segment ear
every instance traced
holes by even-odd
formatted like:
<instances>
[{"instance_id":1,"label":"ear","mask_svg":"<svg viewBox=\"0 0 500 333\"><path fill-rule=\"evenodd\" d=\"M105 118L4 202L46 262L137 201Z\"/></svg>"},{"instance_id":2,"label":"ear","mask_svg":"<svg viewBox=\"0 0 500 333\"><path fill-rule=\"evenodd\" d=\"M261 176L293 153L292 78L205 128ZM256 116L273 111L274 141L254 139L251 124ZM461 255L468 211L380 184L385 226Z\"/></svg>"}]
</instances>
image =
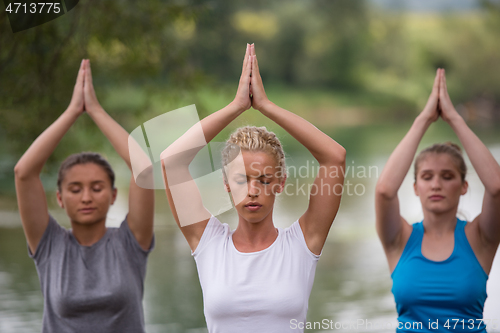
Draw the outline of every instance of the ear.
<instances>
[{"instance_id":1,"label":"ear","mask_svg":"<svg viewBox=\"0 0 500 333\"><path fill-rule=\"evenodd\" d=\"M227 193L228 191L228 193L231 192L231 190L228 183L225 181L224 182L224 187Z\"/></svg>"},{"instance_id":2,"label":"ear","mask_svg":"<svg viewBox=\"0 0 500 333\"><path fill-rule=\"evenodd\" d=\"M464 181L462 185L461 195L463 195L467 193L468 189L468 182L466 181Z\"/></svg>"},{"instance_id":3,"label":"ear","mask_svg":"<svg viewBox=\"0 0 500 333\"><path fill-rule=\"evenodd\" d=\"M287 177L285 174L284 176L280 182L279 187L276 192L277 193L282 193L285 187L285 184Z\"/></svg>"},{"instance_id":4,"label":"ear","mask_svg":"<svg viewBox=\"0 0 500 333\"><path fill-rule=\"evenodd\" d=\"M113 205L116 199L117 195L117 190L118 189L114 188L112 190L112 196L111 205Z\"/></svg>"},{"instance_id":5,"label":"ear","mask_svg":"<svg viewBox=\"0 0 500 333\"><path fill-rule=\"evenodd\" d=\"M64 209L64 205L62 200L62 196L60 192L58 191L60 190L57 190L56 195L57 201L59 206Z\"/></svg>"},{"instance_id":6,"label":"ear","mask_svg":"<svg viewBox=\"0 0 500 333\"><path fill-rule=\"evenodd\" d=\"M416 180L413 185L415 195L418 196L419 196L418 189L416 184Z\"/></svg>"}]
</instances>

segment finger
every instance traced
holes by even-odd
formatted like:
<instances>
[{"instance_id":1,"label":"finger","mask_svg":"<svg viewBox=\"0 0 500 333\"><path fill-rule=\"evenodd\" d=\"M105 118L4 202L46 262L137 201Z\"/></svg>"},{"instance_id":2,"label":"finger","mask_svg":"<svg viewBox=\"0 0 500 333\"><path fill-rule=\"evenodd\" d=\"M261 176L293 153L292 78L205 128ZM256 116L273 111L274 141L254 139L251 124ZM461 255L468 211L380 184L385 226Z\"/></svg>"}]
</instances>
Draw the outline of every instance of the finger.
<instances>
[{"instance_id":1,"label":"finger","mask_svg":"<svg viewBox=\"0 0 500 333\"><path fill-rule=\"evenodd\" d=\"M257 75L258 73L260 77L260 71L258 65L258 61L256 55L252 56L254 57L254 66L255 64Z\"/></svg>"},{"instance_id":2,"label":"finger","mask_svg":"<svg viewBox=\"0 0 500 333\"><path fill-rule=\"evenodd\" d=\"M254 55L252 56L256 55L255 52L255 46L253 42L251 45L251 55Z\"/></svg>"},{"instance_id":3,"label":"finger","mask_svg":"<svg viewBox=\"0 0 500 333\"><path fill-rule=\"evenodd\" d=\"M440 78L440 69L438 68L436 72L436 74L433 86L433 93L437 93L439 92Z\"/></svg>"},{"instance_id":4,"label":"finger","mask_svg":"<svg viewBox=\"0 0 500 333\"><path fill-rule=\"evenodd\" d=\"M92 76L90 64L90 60L88 58L86 61L85 75L86 73L86 82L90 83L89 84L89 86L92 86Z\"/></svg>"},{"instance_id":5,"label":"finger","mask_svg":"<svg viewBox=\"0 0 500 333\"><path fill-rule=\"evenodd\" d=\"M251 59L252 67L251 71L252 75L252 81L256 79L257 77L257 71L256 73L257 68L255 62L255 56L251 55Z\"/></svg>"},{"instance_id":6,"label":"finger","mask_svg":"<svg viewBox=\"0 0 500 333\"><path fill-rule=\"evenodd\" d=\"M247 45L244 58L242 69L242 74L246 69L246 67L248 62L248 58L250 46L247 42Z\"/></svg>"},{"instance_id":7,"label":"finger","mask_svg":"<svg viewBox=\"0 0 500 333\"><path fill-rule=\"evenodd\" d=\"M440 96L445 97L446 95L446 86L444 80L444 74L443 70L441 70L440 77Z\"/></svg>"},{"instance_id":8,"label":"finger","mask_svg":"<svg viewBox=\"0 0 500 333\"><path fill-rule=\"evenodd\" d=\"M85 74L84 65L84 61L83 59L80 65L79 71L77 76L76 85L82 85L83 87L84 77L84 72Z\"/></svg>"},{"instance_id":9,"label":"finger","mask_svg":"<svg viewBox=\"0 0 500 333\"><path fill-rule=\"evenodd\" d=\"M251 75L252 67L251 57L249 53L248 53L244 70L242 74L242 79L245 85L248 85L250 80Z\"/></svg>"},{"instance_id":10,"label":"finger","mask_svg":"<svg viewBox=\"0 0 500 333\"><path fill-rule=\"evenodd\" d=\"M445 74L445 70L443 68L442 73L442 79L444 91L447 94L448 93L447 89L446 78Z\"/></svg>"},{"instance_id":11,"label":"finger","mask_svg":"<svg viewBox=\"0 0 500 333\"><path fill-rule=\"evenodd\" d=\"M260 69L259 71L258 61L256 55L253 56L253 60L252 65L254 68L253 72L255 76L255 79L259 81L260 84L262 81L262 79L260 75Z\"/></svg>"},{"instance_id":12,"label":"finger","mask_svg":"<svg viewBox=\"0 0 500 333\"><path fill-rule=\"evenodd\" d=\"M247 60L248 58L247 63L247 75L246 75L249 79L252 76L252 72L253 68L250 54L249 53Z\"/></svg>"},{"instance_id":13,"label":"finger","mask_svg":"<svg viewBox=\"0 0 500 333\"><path fill-rule=\"evenodd\" d=\"M247 50L246 48L245 58L243 63L242 72L240 79L240 80L244 80L251 75L251 71L250 73L249 68L251 68L250 53L250 46L251 45L247 44Z\"/></svg>"}]
</instances>

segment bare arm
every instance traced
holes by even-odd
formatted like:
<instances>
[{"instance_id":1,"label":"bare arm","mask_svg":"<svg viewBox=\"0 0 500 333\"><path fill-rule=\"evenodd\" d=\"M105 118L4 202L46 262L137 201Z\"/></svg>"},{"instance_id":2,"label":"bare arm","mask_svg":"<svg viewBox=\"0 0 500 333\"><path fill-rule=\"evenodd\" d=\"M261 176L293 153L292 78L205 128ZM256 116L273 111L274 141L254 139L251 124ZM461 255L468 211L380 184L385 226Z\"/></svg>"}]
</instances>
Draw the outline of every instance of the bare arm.
<instances>
[{"instance_id":1,"label":"bare arm","mask_svg":"<svg viewBox=\"0 0 500 333\"><path fill-rule=\"evenodd\" d=\"M84 93L86 111L102 132L108 139L116 151L131 170L131 164L128 146L128 133L102 108L97 99L93 85L89 59L84 61L85 70ZM134 236L143 249L146 250L150 248L153 235L154 201L154 190L139 187L132 176L130 181L129 194L129 212L127 217L128 225Z\"/></svg>"},{"instance_id":2,"label":"bare arm","mask_svg":"<svg viewBox=\"0 0 500 333\"><path fill-rule=\"evenodd\" d=\"M320 254L326 240L328 233L339 208L344 180L344 172L346 151L341 145L303 118L276 105L267 98L259 71L255 50L252 44L252 91L253 95L252 106L284 129L309 150L320 165L320 170L314 181L314 186L311 191L308 209L299 219L299 223L303 232L308 247L314 254Z\"/></svg>"},{"instance_id":3,"label":"bare arm","mask_svg":"<svg viewBox=\"0 0 500 333\"><path fill-rule=\"evenodd\" d=\"M45 163L57 146L62 138L80 115L83 113L84 107L83 84L84 86L84 62L82 61L78 75L70 104L58 119L51 125L37 138L23 155L17 163L14 169L15 175L15 181L18 206L25 235L31 252L35 253L41 238L48 224L49 218L47 203L45 194L40 177L40 173Z\"/></svg>"},{"instance_id":4,"label":"bare arm","mask_svg":"<svg viewBox=\"0 0 500 333\"><path fill-rule=\"evenodd\" d=\"M166 192L171 210L178 225L189 244L192 251L196 249L211 215L203 205L200 192L189 172L188 166L199 151L223 129L237 117L250 107L250 80L251 66L249 48L247 47L237 93L235 99L226 107L206 117L190 129L186 133L167 148L161 155Z\"/></svg>"},{"instance_id":5,"label":"bare arm","mask_svg":"<svg viewBox=\"0 0 500 333\"><path fill-rule=\"evenodd\" d=\"M466 124L462 117L458 114L453 105L447 91L446 80L443 72L440 82L440 104L442 111L442 117L452 128L457 135L470 159L472 164L485 188L481 214L474 220L472 226L476 227L482 244L494 255L500 241L500 167L498 163L487 148Z\"/></svg>"},{"instance_id":6,"label":"bare arm","mask_svg":"<svg viewBox=\"0 0 500 333\"><path fill-rule=\"evenodd\" d=\"M397 193L404 179L410 168L419 144L424 134L432 122L436 121L439 116L438 108L439 82L440 70L438 70L435 79L432 92L424 109L421 113L415 120L411 128L390 156L377 182L375 199L376 201L376 223L377 231L388 258L390 268L392 270L397 262L394 258L399 258L406 241L411 233L411 227L400 215Z\"/></svg>"}]
</instances>

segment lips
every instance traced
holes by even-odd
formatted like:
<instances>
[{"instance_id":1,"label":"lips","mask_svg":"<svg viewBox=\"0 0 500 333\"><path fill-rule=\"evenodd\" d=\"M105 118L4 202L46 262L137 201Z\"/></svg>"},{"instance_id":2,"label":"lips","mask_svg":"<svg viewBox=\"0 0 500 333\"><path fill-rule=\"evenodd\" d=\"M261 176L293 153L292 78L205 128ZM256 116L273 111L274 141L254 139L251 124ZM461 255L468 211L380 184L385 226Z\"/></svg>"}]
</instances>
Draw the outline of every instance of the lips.
<instances>
[{"instance_id":1,"label":"lips","mask_svg":"<svg viewBox=\"0 0 500 333\"><path fill-rule=\"evenodd\" d=\"M262 206L260 203L256 202L248 202L244 207L251 211L255 211L259 210Z\"/></svg>"},{"instance_id":2,"label":"lips","mask_svg":"<svg viewBox=\"0 0 500 333\"><path fill-rule=\"evenodd\" d=\"M444 199L444 196L438 195L433 195L429 197L430 200L435 201L436 201Z\"/></svg>"},{"instance_id":3,"label":"lips","mask_svg":"<svg viewBox=\"0 0 500 333\"><path fill-rule=\"evenodd\" d=\"M85 208L79 209L79 213L80 212L84 214L88 214L91 213L96 210L96 208L92 208L88 207L90 208Z\"/></svg>"}]
</instances>

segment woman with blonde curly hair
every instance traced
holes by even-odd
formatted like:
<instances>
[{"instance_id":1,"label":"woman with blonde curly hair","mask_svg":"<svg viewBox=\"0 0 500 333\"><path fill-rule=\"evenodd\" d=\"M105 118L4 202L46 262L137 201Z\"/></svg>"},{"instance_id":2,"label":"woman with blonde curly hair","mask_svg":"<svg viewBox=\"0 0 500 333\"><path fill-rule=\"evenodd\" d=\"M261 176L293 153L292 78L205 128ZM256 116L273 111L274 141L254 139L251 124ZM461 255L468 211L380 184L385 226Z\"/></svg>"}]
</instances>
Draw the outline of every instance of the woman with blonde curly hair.
<instances>
[{"instance_id":1,"label":"woman with blonde curly hair","mask_svg":"<svg viewBox=\"0 0 500 333\"><path fill-rule=\"evenodd\" d=\"M345 149L335 141L302 118L273 104L266 96L259 71L253 43L247 46L242 73L235 99L226 107L204 118L164 151L161 156L168 200L175 219L188 242L197 265L204 301L204 311L209 332L253 332L302 332L317 263L330 228L338 210L342 192L343 178L341 172L333 174L324 170L344 168L345 162ZM204 145L199 142L209 142L223 129L251 106L282 127L309 150L321 167L314 181L315 190L311 190L309 205L304 214L287 229L276 228L273 222L273 212L276 195L284 190L286 178L285 155L281 144L276 135L262 127L247 126L238 129L231 135L222 153L224 186L231 195L238 217L237 230L230 230L227 224L223 224L204 207L197 187L189 173L188 166L196 154Z\"/></svg>"}]
</instances>

